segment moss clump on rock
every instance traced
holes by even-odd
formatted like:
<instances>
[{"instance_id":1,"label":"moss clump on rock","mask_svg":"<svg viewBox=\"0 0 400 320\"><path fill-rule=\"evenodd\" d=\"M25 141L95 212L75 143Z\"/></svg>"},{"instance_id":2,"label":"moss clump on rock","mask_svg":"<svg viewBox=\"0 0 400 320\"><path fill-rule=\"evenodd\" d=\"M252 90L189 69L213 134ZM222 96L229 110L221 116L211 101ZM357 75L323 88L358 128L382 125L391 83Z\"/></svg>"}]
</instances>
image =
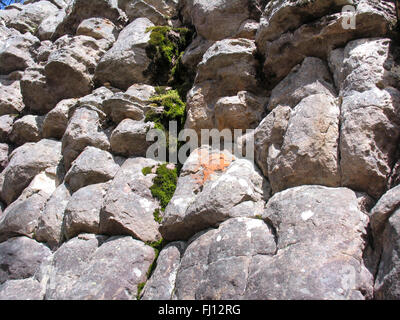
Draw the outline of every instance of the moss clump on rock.
<instances>
[{"instance_id":1,"label":"moss clump on rock","mask_svg":"<svg viewBox=\"0 0 400 320\"><path fill-rule=\"evenodd\" d=\"M184 127L185 119L186 103L182 101L182 100L177 90L166 90L161 88L157 88L157 94L149 100L154 104L154 107L163 107L163 112L158 112L150 110L146 115L146 122L151 121L155 123L155 127L164 131L168 131L169 121L176 121L178 125L178 132Z\"/></svg>"},{"instance_id":2,"label":"moss clump on rock","mask_svg":"<svg viewBox=\"0 0 400 320\"><path fill-rule=\"evenodd\" d=\"M174 28L166 26L156 26L147 28L146 32L151 32L149 43L146 49L146 54L152 60L148 68L145 72L145 75L151 74L153 78L152 80L159 85L169 84L175 82L173 69L178 62L180 57L192 39L193 31L188 28Z\"/></svg>"},{"instance_id":3,"label":"moss clump on rock","mask_svg":"<svg viewBox=\"0 0 400 320\"><path fill-rule=\"evenodd\" d=\"M153 185L150 189L153 197L159 200L162 212L166 210L165 209L172 198L176 189L178 177L176 168L172 169L167 168L167 164L163 164L157 168L156 172L156 176L153 180Z\"/></svg>"}]
</instances>

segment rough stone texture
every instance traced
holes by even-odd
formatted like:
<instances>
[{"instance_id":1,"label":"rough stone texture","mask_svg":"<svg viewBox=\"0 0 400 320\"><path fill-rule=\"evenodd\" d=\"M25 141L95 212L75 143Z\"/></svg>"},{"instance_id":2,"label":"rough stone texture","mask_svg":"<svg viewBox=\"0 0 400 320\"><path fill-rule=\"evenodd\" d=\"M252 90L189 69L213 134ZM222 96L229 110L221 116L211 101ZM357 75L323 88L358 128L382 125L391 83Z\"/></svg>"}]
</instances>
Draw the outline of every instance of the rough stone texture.
<instances>
[{"instance_id":1,"label":"rough stone texture","mask_svg":"<svg viewBox=\"0 0 400 320\"><path fill-rule=\"evenodd\" d=\"M125 13L118 8L117 0L93 0L89 2L85 0L73 0L66 9L67 14L64 20L57 28L53 36L54 39L66 34L74 35L81 22L87 19L95 17L104 18L109 20L115 24L119 29L128 21Z\"/></svg>"},{"instance_id":2,"label":"rough stone texture","mask_svg":"<svg viewBox=\"0 0 400 320\"><path fill-rule=\"evenodd\" d=\"M147 282L142 292L141 300L171 300L175 285L176 275L180 265L181 257L186 246L184 242L174 242L169 244L161 251L157 260L157 266L151 277Z\"/></svg>"},{"instance_id":3,"label":"rough stone texture","mask_svg":"<svg viewBox=\"0 0 400 320\"><path fill-rule=\"evenodd\" d=\"M17 145L21 145L28 142L37 142L41 140L42 136L42 131L44 116L27 115L19 119L14 122L12 130L9 136L10 141Z\"/></svg>"},{"instance_id":4,"label":"rough stone texture","mask_svg":"<svg viewBox=\"0 0 400 320\"><path fill-rule=\"evenodd\" d=\"M3 170L8 164L9 146L7 144L1 143L0 144L0 172L3 171Z\"/></svg>"},{"instance_id":5,"label":"rough stone texture","mask_svg":"<svg viewBox=\"0 0 400 320\"><path fill-rule=\"evenodd\" d=\"M111 149L113 153L120 155L128 157L134 156L135 157L145 157L148 148L153 142L146 142L146 136L148 131L154 128L154 123L149 122L145 123L129 119L126 119L121 122L113 132L110 139Z\"/></svg>"},{"instance_id":6,"label":"rough stone texture","mask_svg":"<svg viewBox=\"0 0 400 320\"><path fill-rule=\"evenodd\" d=\"M35 33L40 24L45 18L54 13L58 11L58 9L55 5L48 1L40 1L23 6L21 11L16 17L16 19L11 22L8 26L18 30L22 33L28 32Z\"/></svg>"},{"instance_id":7,"label":"rough stone texture","mask_svg":"<svg viewBox=\"0 0 400 320\"><path fill-rule=\"evenodd\" d=\"M269 185L250 161L243 159L236 159L227 152L214 151L205 146L193 152L182 169L176 191L165 211L160 231L164 238L168 240L186 240L196 233L209 227L213 227L226 220L233 217L254 217L262 214L265 202L269 197Z\"/></svg>"},{"instance_id":8,"label":"rough stone texture","mask_svg":"<svg viewBox=\"0 0 400 320\"><path fill-rule=\"evenodd\" d=\"M304 24L293 31L289 31L279 36L276 40L268 41L257 41L260 50L264 53L268 52L264 65L264 72L268 83L272 86L278 82L286 76L294 66L301 62L306 56L312 56L326 59L331 49L342 46L351 40L358 38L384 36L389 30L391 25L396 19L394 14L393 3L384 1L360 0L354 16L356 20L356 29L343 28L343 22L348 23L349 17L347 13L336 13L328 15L309 23ZM324 1L306 1L312 4L322 3ZM287 19L284 21L291 21L291 19Z\"/></svg>"},{"instance_id":9,"label":"rough stone texture","mask_svg":"<svg viewBox=\"0 0 400 320\"><path fill-rule=\"evenodd\" d=\"M7 37L6 41L0 45L0 74L8 74L14 71L21 70L25 70L26 68L35 64L33 56L33 50L40 45L40 41L35 37L29 33L23 34L17 34Z\"/></svg>"},{"instance_id":10,"label":"rough stone texture","mask_svg":"<svg viewBox=\"0 0 400 320\"><path fill-rule=\"evenodd\" d=\"M231 219L220 225L219 229L208 231L193 238L185 251L177 276L175 287L175 295L177 299L341 299L361 299L371 297L373 278L363 265L362 256L364 245L363 235L369 218L358 209L356 195L349 189L333 189L316 186L304 186L285 191L274 196L268 204L263 216L267 224L261 220L244 218Z\"/></svg>"},{"instance_id":11,"label":"rough stone texture","mask_svg":"<svg viewBox=\"0 0 400 320\"><path fill-rule=\"evenodd\" d=\"M61 9L51 14L44 19L40 24L38 28L37 32L39 39L43 41L52 39L53 36L57 28L61 23L64 19L66 15L65 9Z\"/></svg>"},{"instance_id":12,"label":"rough stone texture","mask_svg":"<svg viewBox=\"0 0 400 320\"><path fill-rule=\"evenodd\" d=\"M177 14L177 8L178 0L134 0L126 3L123 9L127 14L128 17L131 21L137 18L144 17L148 18L150 21L156 25L163 25L168 24L168 20L176 16Z\"/></svg>"},{"instance_id":13,"label":"rough stone texture","mask_svg":"<svg viewBox=\"0 0 400 320\"><path fill-rule=\"evenodd\" d=\"M38 224L35 235L36 239L41 242L45 242L52 248L56 247L62 242L63 238L62 231L62 227L64 216L64 212L71 197L71 193L67 185L63 183L53 192L51 196L47 202L39 219Z\"/></svg>"},{"instance_id":14,"label":"rough stone texture","mask_svg":"<svg viewBox=\"0 0 400 320\"><path fill-rule=\"evenodd\" d=\"M251 17L255 14L256 16L260 14L257 9L257 6L263 1L239 0L219 0L210 2L206 0L195 0L191 1L188 1L189 10L191 15L192 22L200 36L210 40L221 40L227 38L236 34L244 21ZM218 28L213 27L218 24Z\"/></svg>"},{"instance_id":15,"label":"rough stone texture","mask_svg":"<svg viewBox=\"0 0 400 320\"><path fill-rule=\"evenodd\" d=\"M17 114L23 110L25 106L24 105L20 89L20 82L6 79L0 79L0 115L2 116L6 114Z\"/></svg>"},{"instance_id":16,"label":"rough stone texture","mask_svg":"<svg viewBox=\"0 0 400 320\"><path fill-rule=\"evenodd\" d=\"M149 81L149 77L144 76L143 72L149 67L150 60L147 56L145 49L150 39L150 32L146 32L147 28L154 26L152 22L146 18L140 18L135 20L122 30L113 46L102 58L97 66L95 77L96 81L101 84L108 82L115 87L126 90L135 83L145 83Z\"/></svg>"},{"instance_id":17,"label":"rough stone texture","mask_svg":"<svg viewBox=\"0 0 400 320\"><path fill-rule=\"evenodd\" d=\"M103 203L103 199L109 186L109 183L98 184L90 185L80 189L73 194L68 203L65 210L63 226L63 232L66 238L70 239L82 233L88 233L97 234L99 233L100 213Z\"/></svg>"},{"instance_id":18,"label":"rough stone texture","mask_svg":"<svg viewBox=\"0 0 400 320\"><path fill-rule=\"evenodd\" d=\"M341 94L343 100L341 110L341 131L340 142L342 184L354 189L364 191L377 198L384 193L395 159L395 154L398 142L400 120L398 116L398 108L400 104L400 92L392 86L398 82L399 76L396 72L398 65L391 53L391 41L387 39L361 39L350 42L344 49L342 67L335 72L342 74L342 82L340 82Z\"/></svg>"},{"instance_id":19,"label":"rough stone texture","mask_svg":"<svg viewBox=\"0 0 400 320\"><path fill-rule=\"evenodd\" d=\"M55 47L54 51L49 56L48 61L45 67L45 72L47 80L51 82L54 88L56 88L58 97L69 98L78 97L89 94L93 88L92 79L96 67L102 55L105 53L106 45L100 41L96 41L94 38L83 35L73 37L65 36L59 39L54 43ZM63 76L59 77L61 73Z\"/></svg>"},{"instance_id":20,"label":"rough stone texture","mask_svg":"<svg viewBox=\"0 0 400 320\"><path fill-rule=\"evenodd\" d=\"M12 126L16 117L16 115L3 115L5 116L0 116L0 142L6 142L8 141L8 137L12 129Z\"/></svg>"},{"instance_id":21,"label":"rough stone texture","mask_svg":"<svg viewBox=\"0 0 400 320\"><path fill-rule=\"evenodd\" d=\"M91 18L83 21L78 27L76 35L83 35L92 37L98 40L104 39L108 42L110 46L115 42L118 34L118 31L116 27L110 20L103 18Z\"/></svg>"},{"instance_id":22,"label":"rough stone texture","mask_svg":"<svg viewBox=\"0 0 400 320\"><path fill-rule=\"evenodd\" d=\"M399 263L400 241L399 235L400 221L399 201L400 189L398 185L383 195L371 212L371 225L375 236L376 248L380 257L375 284L375 298L381 300L398 300L400 296L399 286L400 282L399 271Z\"/></svg>"},{"instance_id":23,"label":"rough stone texture","mask_svg":"<svg viewBox=\"0 0 400 320\"><path fill-rule=\"evenodd\" d=\"M8 206L1 217L0 224L0 241L4 241L9 238L18 235L22 235L30 237L35 237L35 233L38 226L39 220L47 201L55 190L59 182L56 173L56 168L50 168L35 176L35 177L26 189L22 193L20 197Z\"/></svg>"},{"instance_id":24,"label":"rough stone texture","mask_svg":"<svg viewBox=\"0 0 400 320\"><path fill-rule=\"evenodd\" d=\"M118 170L119 166L113 156L106 151L98 149L94 147L86 147L76 160L72 164L70 170L66 173L65 180L70 187L72 192L74 192L85 186L105 182L112 179Z\"/></svg>"},{"instance_id":25,"label":"rough stone texture","mask_svg":"<svg viewBox=\"0 0 400 320\"><path fill-rule=\"evenodd\" d=\"M42 287L38 281L32 278L27 279L17 280L10 280L0 286L0 300L43 300L44 296L42 291Z\"/></svg>"},{"instance_id":26,"label":"rough stone texture","mask_svg":"<svg viewBox=\"0 0 400 320\"><path fill-rule=\"evenodd\" d=\"M112 237L108 239L83 235L69 241L61 247L43 269L44 278L47 278L47 284L46 299L52 300L132 300L136 298L138 284L146 280L146 273L155 256L154 249L130 237Z\"/></svg>"},{"instance_id":27,"label":"rough stone texture","mask_svg":"<svg viewBox=\"0 0 400 320\"><path fill-rule=\"evenodd\" d=\"M109 140L107 134L102 130L101 125L103 118L104 120L103 114L99 110L95 110L89 106L85 106L76 110L73 115L68 124L68 126L62 139L62 143L64 162L67 169L69 169L72 163L87 146L92 146L100 149L109 150L110 146Z\"/></svg>"},{"instance_id":28,"label":"rough stone texture","mask_svg":"<svg viewBox=\"0 0 400 320\"><path fill-rule=\"evenodd\" d=\"M254 56L256 49L254 42L246 39L225 39L217 42L208 49L199 64L194 87L189 91L187 99L187 114L186 127L198 131L201 129L211 129L215 127L226 127L225 117L228 113L230 118L229 125L229 129L246 127L246 126L254 128L257 123L262 120L264 105L262 97L252 97L251 92L258 93L259 89L257 85L256 77L257 61ZM245 92L239 93L242 91L251 91L249 93ZM228 97L220 101L222 97Z\"/></svg>"},{"instance_id":29,"label":"rough stone texture","mask_svg":"<svg viewBox=\"0 0 400 320\"><path fill-rule=\"evenodd\" d=\"M145 119L145 114L151 107L148 105L150 104L149 99L156 94L155 88L153 86L141 84L134 84L125 92L118 92L103 102L104 110L108 116L110 116L114 123L118 124L123 120L128 118L134 120L140 121Z\"/></svg>"},{"instance_id":30,"label":"rough stone texture","mask_svg":"<svg viewBox=\"0 0 400 320\"><path fill-rule=\"evenodd\" d=\"M43 122L42 134L43 138L49 138L62 139L63 136L68 126L69 114L70 109L76 105L78 99L68 99L60 101L50 112L49 111L46 115Z\"/></svg>"},{"instance_id":31,"label":"rough stone texture","mask_svg":"<svg viewBox=\"0 0 400 320\"><path fill-rule=\"evenodd\" d=\"M120 169L115 176L108 190L100 216L100 232L103 234L109 234L114 235L123 234L130 235L145 242L149 241L151 242L158 241L161 237L158 229L159 225L154 219L153 213L156 209L160 209L158 201L153 198L149 188L153 185L154 174L143 176L142 169L146 167L152 167L159 164L153 160L142 158L130 158L124 162Z\"/></svg>"},{"instance_id":32,"label":"rough stone texture","mask_svg":"<svg viewBox=\"0 0 400 320\"><path fill-rule=\"evenodd\" d=\"M24 237L16 237L0 244L0 259L2 267L0 270L0 284L2 284L8 280L14 280L30 278L37 272L43 260L51 254L51 251L45 246L31 239Z\"/></svg>"},{"instance_id":33,"label":"rough stone texture","mask_svg":"<svg viewBox=\"0 0 400 320\"><path fill-rule=\"evenodd\" d=\"M22 191L27 187L34 177L45 169L59 165L61 158L61 143L56 141L44 139L36 143L27 143L13 151L10 155L9 160L9 164L0 176L4 181L1 190L1 196L4 201L9 204L19 197Z\"/></svg>"}]
</instances>

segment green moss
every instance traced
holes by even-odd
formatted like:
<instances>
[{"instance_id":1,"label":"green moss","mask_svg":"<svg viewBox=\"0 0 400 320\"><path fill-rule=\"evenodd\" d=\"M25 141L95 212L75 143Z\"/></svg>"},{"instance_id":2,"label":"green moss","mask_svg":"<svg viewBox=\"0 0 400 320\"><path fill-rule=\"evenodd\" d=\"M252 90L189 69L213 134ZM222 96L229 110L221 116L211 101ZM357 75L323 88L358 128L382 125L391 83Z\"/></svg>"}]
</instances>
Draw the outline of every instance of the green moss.
<instances>
[{"instance_id":1,"label":"green moss","mask_svg":"<svg viewBox=\"0 0 400 320\"><path fill-rule=\"evenodd\" d=\"M143 283L139 283L137 287L137 297L136 295L137 300L140 300L141 298L140 296L145 286L146 282L141 282Z\"/></svg>"},{"instance_id":2,"label":"green moss","mask_svg":"<svg viewBox=\"0 0 400 320\"><path fill-rule=\"evenodd\" d=\"M170 201L176 189L177 181L178 177L177 173L177 169L168 169L167 164L163 164L157 168L156 172L157 176L153 180L153 185L150 189L153 197L159 200L162 212L163 210L164 212L166 207Z\"/></svg>"},{"instance_id":3,"label":"green moss","mask_svg":"<svg viewBox=\"0 0 400 320\"><path fill-rule=\"evenodd\" d=\"M160 224L162 223L162 217L160 215L160 210L158 209L156 209L153 214L154 218L154 220Z\"/></svg>"},{"instance_id":4,"label":"green moss","mask_svg":"<svg viewBox=\"0 0 400 320\"><path fill-rule=\"evenodd\" d=\"M144 176L145 176L152 173L152 171L153 167L146 167L142 169L142 172Z\"/></svg>"},{"instance_id":5,"label":"green moss","mask_svg":"<svg viewBox=\"0 0 400 320\"><path fill-rule=\"evenodd\" d=\"M146 54L151 60L149 68L145 71L145 75L149 74L153 76L153 81L159 85L163 85L173 81L172 70L179 59L180 55L186 48L190 42L193 34L192 30L185 28L173 28L166 26L156 26L147 28L146 32L151 32L149 44L146 48Z\"/></svg>"}]
</instances>

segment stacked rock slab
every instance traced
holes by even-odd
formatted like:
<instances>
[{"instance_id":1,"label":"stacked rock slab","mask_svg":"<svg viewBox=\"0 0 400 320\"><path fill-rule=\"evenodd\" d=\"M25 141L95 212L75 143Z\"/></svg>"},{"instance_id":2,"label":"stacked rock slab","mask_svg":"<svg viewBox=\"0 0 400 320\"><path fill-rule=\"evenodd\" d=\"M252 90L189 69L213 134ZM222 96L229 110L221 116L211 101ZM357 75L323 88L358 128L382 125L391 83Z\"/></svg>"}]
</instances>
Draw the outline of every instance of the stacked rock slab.
<instances>
[{"instance_id":1,"label":"stacked rock slab","mask_svg":"<svg viewBox=\"0 0 400 320\"><path fill-rule=\"evenodd\" d=\"M104 300L335 299L345 300L400 299L400 151L400 49L394 1L371 0L29 0L0 9L0 300ZM171 118L179 118L181 127L194 130L192 136L202 139L202 129L236 133L237 145L248 148L254 143L254 156L235 153L219 142L198 139L202 142L186 151L187 159L178 165L147 157L153 142L147 139L153 129L164 129L171 152L175 142L167 124ZM165 70L165 74L155 74L153 70Z\"/></svg>"}]
</instances>

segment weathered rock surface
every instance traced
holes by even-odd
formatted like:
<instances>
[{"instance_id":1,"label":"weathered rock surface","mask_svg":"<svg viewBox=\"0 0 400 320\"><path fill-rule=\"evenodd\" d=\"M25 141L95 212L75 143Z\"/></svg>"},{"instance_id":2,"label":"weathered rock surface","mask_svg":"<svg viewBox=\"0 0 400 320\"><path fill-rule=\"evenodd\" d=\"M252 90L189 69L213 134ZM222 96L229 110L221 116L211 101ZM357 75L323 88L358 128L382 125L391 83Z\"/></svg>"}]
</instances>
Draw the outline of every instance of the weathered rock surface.
<instances>
[{"instance_id":1,"label":"weathered rock surface","mask_svg":"<svg viewBox=\"0 0 400 320\"><path fill-rule=\"evenodd\" d=\"M87 146L92 146L100 149L109 150L110 146L109 140L107 134L102 129L102 121L104 118L102 113L97 110L95 110L89 106L78 108L74 113L68 124L68 126L62 139L62 143L64 162L67 169L69 169L72 163Z\"/></svg>"},{"instance_id":2,"label":"weathered rock surface","mask_svg":"<svg viewBox=\"0 0 400 320\"><path fill-rule=\"evenodd\" d=\"M20 82L6 79L0 79L0 115L2 116L8 114L17 114L23 110L25 106L24 105L20 89Z\"/></svg>"},{"instance_id":3,"label":"weathered rock surface","mask_svg":"<svg viewBox=\"0 0 400 320\"><path fill-rule=\"evenodd\" d=\"M275 195L268 204L263 216L268 223L258 219L240 218L231 219L221 224L219 228L198 235L191 240L183 256L175 284L175 295L177 299L362 299L371 297L373 280L372 276L363 265L362 256L364 245L363 235L369 218L359 210L355 193L348 189L334 189L316 186L305 186L288 190ZM330 203L336 205L331 208Z\"/></svg>"},{"instance_id":4,"label":"weathered rock surface","mask_svg":"<svg viewBox=\"0 0 400 320\"><path fill-rule=\"evenodd\" d=\"M147 28L155 26L152 22L146 18L139 18L130 23L127 27L122 30L113 46L102 58L97 66L95 77L96 81L101 84L108 82L115 87L126 90L132 85L136 83L148 83L149 78L143 74L150 64L150 60L147 56L145 49L150 39L150 32L147 32Z\"/></svg>"},{"instance_id":5,"label":"weathered rock surface","mask_svg":"<svg viewBox=\"0 0 400 320\"><path fill-rule=\"evenodd\" d=\"M58 249L49 261L42 268L43 278L47 278L46 299L52 300L132 300L136 298L138 284L146 281L146 273L155 256L154 249L130 237L114 237L108 238L91 235L82 235L66 243Z\"/></svg>"},{"instance_id":6,"label":"weathered rock surface","mask_svg":"<svg viewBox=\"0 0 400 320\"><path fill-rule=\"evenodd\" d=\"M169 244L161 251L157 260L157 266L151 277L147 282L142 292L141 300L171 300L175 286L176 275L180 265L181 257L186 246L184 242L174 242Z\"/></svg>"},{"instance_id":7,"label":"weathered rock surface","mask_svg":"<svg viewBox=\"0 0 400 320\"><path fill-rule=\"evenodd\" d=\"M9 135L12 129L13 124L16 117L16 115L2 115L4 116L0 116L0 141L3 142L7 142L8 140Z\"/></svg>"},{"instance_id":8,"label":"weathered rock surface","mask_svg":"<svg viewBox=\"0 0 400 320\"><path fill-rule=\"evenodd\" d=\"M100 220L100 232L103 234L117 235L123 234L130 235L144 242L151 242L158 241L161 237L158 229L159 225L154 219L153 214L155 210L160 208L157 200L153 199L150 189L153 183L154 174L144 175L141 171L146 167L151 167L157 164L154 160L142 158L130 158L125 161L115 176L109 188L104 200L104 205L101 211Z\"/></svg>"},{"instance_id":9,"label":"weathered rock surface","mask_svg":"<svg viewBox=\"0 0 400 320\"><path fill-rule=\"evenodd\" d=\"M43 126L44 116L27 115L19 119L14 122L12 130L9 136L10 141L17 145L21 145L28 142L37 142L41 140L42 136L42 130Z\"/></svg>"},{"instance_id":10,"label":"weathered rock surface","mask_svg":"<svg viewBox=\"0 0 400 320\"><path fill-rule=\"evenodd\" d=\"M59 102L51 111L47 113L43 121L42 134L43 138L50 138L61 139L66 131L68 125L69 115L70 109L76 105L78 99L67 99Z\"/></svg>"},{"instance_id":11,"label":"weathered rock surface","mask_svg":"<svg viewBox=\"0 0 400 320\"><path fill-rule=\"evenodd\" d=\"M40 217L39 216L38 226L36 230L35 237L38 241L47 243L51 248L57 247L61 243L63 239L62 230L62 226L64 217L64 213L67 206L71 197L71 193L67 185L63 183L57 187L47 202Z\"/></svg>"},{"instance_id":12,"label":"weathered rock surface","mask_svg":"<svg viewBox=\"0 0 400 320\"><path fill-rule=\"evenodd\" d=\"M10 280L0 286L0 300L43 300L44 296L43 292L42 287L38 281L32 278L17 280Z\"/></svg>"},{"instance_id":13,"label":"weathered rock surface","mask_svg":"<svg viewBox=\"0 0 400 320\"><path fill-rule=\"evenodd\" d=\"M269 197L269 185L250 161L243 159L237 159L227 152L221 152L209 149L209 147L203 147L193 152L182 169L175 194L165 211L160 231L164 238L168 240L185 240L202 230L213 227L226 220L233 217L255 217L262 214L265 202Z\"/></svg>"},{"instance_id":14,"label":"weathered rock surface","mask_svg":"<svg viewBox=\"0 0 400 320\"><path fill-rule=\"evenodd\" d=\"M13 151L10 155L9 160L9 164L1 174L2 179L4 179L1 191L1 196L4 201L9 204L19 197L21 193L29 184L35 176L48 168L52 167L59 166L61 158L61 143L53 140L44 139L36 143L27 143Z\"/></svg>"},{"instance_id":15,"label":"weathered rock surface","mask_svg":"<svg viewBox=\"0 0 400 320\"><path fill-rule=\"evenodd\" d=\"M111 149L115 154L121 155L127 157L135 156L136 157L145 157L148 148L153 142L146 142L146 136L148 131L154 128L154 123L148 122L146 123L129 119L126 119L121 122L113 132L110 139Z\"/></svg>"},{"instance_id":16,"label":"weathered rock surface","mask_svg":"<svg viewBox=\"0 0 400 320\"><path fill-rule=\"evenodd\" d=\"M7 207L2 216L0 222L0 241L3 241L11 237L23 235L30 237L35 237L35 233L38 226L40 217L42 214L45 204L55 190L59 182L57 178L56 168L50 168L35 176L35 177L29 185L15 201Z\"/></svg>"},{"instance_id":17,"label":"weathered rock surface","mask_svg":"<svg viewBox=\"0 0 400 320\"><path fill-rule=\"evenodd\" d=\"M38 270L43 260L51 254L51 251L45 246L31 239L24 237L18 237L7 240L9 241L0 243L0 255L2 268L0 270L0 284L2 284L8 280L26 279L32 277Z\"/></svg>"},{"instance_id":18,"label":"weathered rock surface","mask_svg":"<svg viewBox=\"0 0 400 320\"><path fill-rule=\"evenodd\" d=\"M70 187L72 192L75 192L81 188L93 184L102 183L112 179L119 169L119 165L111 154L106 151L89 146L85 148L76 160L72 164L70 170L66 173L65 180Z\"/></svg>"},{"instance_id":19,"label":"weathered rock surface","mask_svg":"<svg viewBox=\"0 0 400 320\"><path fill-rule=\"evenodd\" d=\"M123 7L123 9L127 14L128 17L131 21L137 18L144 17L148 18L150 21L156 25L163 25L168 24L168 20L175 17L177 14L177 6L179 1L175 0L134 0L132 1L125 1L126 3Z\"/></svg>"},{"instance_id":20,"label":"weathered rock surface","mask_svg":"<svg viewBox=\"0 0 400 320\"><path fill-rule=\"evenodd\" d=\"M65 210L63 226L63 232L67 239L70 239L82 233L86 233L99 234L100 217L100 213L103 203L103 199L109 186L109 183L103 183L99 184L95 184L84 187L75 192L70 199Z\"/></svg>"}]
</instances>

